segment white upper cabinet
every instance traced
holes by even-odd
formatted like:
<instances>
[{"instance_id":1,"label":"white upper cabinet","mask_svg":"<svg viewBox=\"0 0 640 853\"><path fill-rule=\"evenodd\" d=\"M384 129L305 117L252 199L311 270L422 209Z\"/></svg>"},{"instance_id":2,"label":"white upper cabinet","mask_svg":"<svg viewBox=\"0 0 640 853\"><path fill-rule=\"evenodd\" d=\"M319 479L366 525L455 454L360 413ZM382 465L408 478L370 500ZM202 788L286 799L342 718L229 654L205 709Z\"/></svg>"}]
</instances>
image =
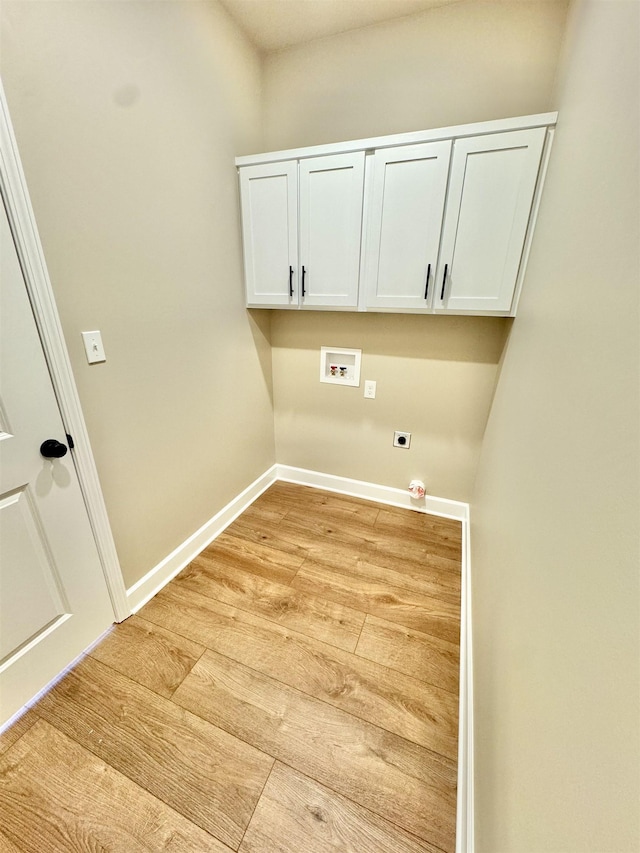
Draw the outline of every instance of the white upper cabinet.
<instances>
[{"instance_id":1,"label":"white upper cabinet","mask_svg":"<svg viewBox=\"0 0 640 853\"><path fill-rule=\"evenodd\" d=\"M364 152L303 159L299 165L300 284L301 307L357 307L364 177Z\"/></svg>"},{"instance_id":2,"label":"white upper cabinet","mask_svg":"<svg viewBox=\"0 0 640 853\"><path fill-rule=\"evenodd\" d=\"M240 186L242 215L244 260L247 301L248 306L298 307L297 279L298 273L298 187L297 160L287 162L250 166L240 169Z\"/></svg>"},{"instance_id":3,"label":"white upper cabinet","mask_svg":"<svg viewBox=\"0 0 640 853\"><path fill-rule=\"evenodd\" d=\"M455 140L437 278L434 308L483 314L511 312L536 186L546 132L545 127Z\"/></svg>"},{"instance_id":4,"label":"white upper cabinet","mask_svg":"<svg viewBox=\"0 0 640 853\"><path fill-rule=\"evenodd\" d=\"M426 309L433 295L452 142L445 141L376 151L372 159L372 190L363 278L366 291L366 307L373 310L386 308L412 310Z\"/></svg>"},{"instance_id":5,"label":"white upper cabinet","mask_svg":"<svg viewBox=\"0 0 640 853\"><path fill-rule=\"evenodd\" d=\"M247 306L268 307L514 316L522 284L557 114L545 114L236 158L240 178Z\"/></svg>"}]
</instances>

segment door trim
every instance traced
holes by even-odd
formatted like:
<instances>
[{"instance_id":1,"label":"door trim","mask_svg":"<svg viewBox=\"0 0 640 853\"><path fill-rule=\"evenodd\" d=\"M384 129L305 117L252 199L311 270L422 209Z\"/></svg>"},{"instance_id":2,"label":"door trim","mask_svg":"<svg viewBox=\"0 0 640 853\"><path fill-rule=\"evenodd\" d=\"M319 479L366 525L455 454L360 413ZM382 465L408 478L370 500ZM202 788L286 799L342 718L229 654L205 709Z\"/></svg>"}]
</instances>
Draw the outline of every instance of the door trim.
<instances>
[{"instance_id":1,"label":"door trim","mask_svg":"<svg viewBox=\"0 0 640 853\"><path fill-rule=\"evenodd\" d=\"M116 621L121 621L131 614L121 570L84 418L44 256L2 84L0 79L0 191L6 203L8 217L25 280L28 293L65 429L74 438L73 458L113 608Z\"/></svg>"}]
</instances>

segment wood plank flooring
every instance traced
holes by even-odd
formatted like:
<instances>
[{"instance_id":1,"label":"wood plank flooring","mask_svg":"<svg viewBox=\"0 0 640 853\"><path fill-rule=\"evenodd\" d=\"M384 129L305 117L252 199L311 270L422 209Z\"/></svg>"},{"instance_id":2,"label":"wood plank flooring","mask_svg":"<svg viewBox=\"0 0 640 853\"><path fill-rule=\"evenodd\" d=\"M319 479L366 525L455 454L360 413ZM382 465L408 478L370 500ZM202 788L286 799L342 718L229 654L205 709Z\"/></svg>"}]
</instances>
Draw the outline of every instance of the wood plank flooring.
<instances>
[{"instance_id":1,"label":"wood plank flooring","mask_svg":"<svg viewBox=\"0 0 640 853\"><path fill-rule=\"evenodd\" d=\"M235 851L239 853L418 853L454 853L455 825L460 605L461 528L459 523L279 481L246 510L224 533L138 613L117 627L0 739L0 853L82 850L131 851Z\"/></svg>"}]
</instances>

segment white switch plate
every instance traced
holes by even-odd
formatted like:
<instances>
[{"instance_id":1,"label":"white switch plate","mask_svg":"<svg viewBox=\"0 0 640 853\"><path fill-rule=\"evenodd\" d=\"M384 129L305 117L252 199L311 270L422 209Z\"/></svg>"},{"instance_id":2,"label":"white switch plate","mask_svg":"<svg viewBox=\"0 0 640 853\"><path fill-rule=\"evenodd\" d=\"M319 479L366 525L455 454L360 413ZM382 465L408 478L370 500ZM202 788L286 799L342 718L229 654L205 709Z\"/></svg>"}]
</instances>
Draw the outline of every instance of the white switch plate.
<instances>
[{"instance_id":1,"label":"white switch plate","mask_svg":"<svg viewBox=\"0 0 640 853\"><path fill-rule=\"evenodd\" d=\"M87 358L89 364L106 361L106 357L101 337L100 331L90 331L82 332L82 336Z\"/></svg>"},{"instance_id":2,"label":"white switch plate","mask_svg":"<svg viewBox=\"0 0 640 853\"><path fill-rule=\"evenodd\" d=\"M375 399L376 395L376 380L364 380L364 397L370 399Z\"/></svg>"}]
</instances>

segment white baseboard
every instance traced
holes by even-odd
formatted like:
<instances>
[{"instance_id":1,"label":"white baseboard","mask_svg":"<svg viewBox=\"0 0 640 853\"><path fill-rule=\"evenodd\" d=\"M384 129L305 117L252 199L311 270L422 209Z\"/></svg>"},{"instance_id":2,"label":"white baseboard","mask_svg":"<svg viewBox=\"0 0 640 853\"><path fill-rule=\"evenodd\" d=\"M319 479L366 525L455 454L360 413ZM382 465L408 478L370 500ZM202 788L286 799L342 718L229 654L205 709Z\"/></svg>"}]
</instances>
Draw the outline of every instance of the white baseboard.
<instances>
[{"instance_id":1,"label":"white baseboard","mask_svg":"<svg viewBox=\"0 0 640 853\"><path fill-rule=\"evenodd\" d=\"M456 853L474 853L474 744L473 657L470 534L470 520L468 516L462 525L463 547L462 559L460 663L458 750L457 796Z\"/></svg>"},{"instance_id":2,"label":"white baseboard","mask_svg":"<svg viewBox=\"0 0 640 853\"><path fill-rule=\"evenodd\" d=\"M131 587L127 591L127 598L131 612L135 613L183 569L276 480L276 466L274 465L264 473L185 541Z\"/></svg>"},{"instance_id":3,"label":"white baseboard","mask_svg":"<svg viewBox=\"0 0 640 853\"><path fill-rule=\"evenodd\" d=\"M130 611L135 613L171 580L206 547L260 495L277 480L286 481L413 510L465 521L468 517L468 504L427 495L424 499L414 500L405 490L280 464L276 464L270 468L170 554L126 591Z\"/></svg>"},{"instance_id":4,"label":"white baseboard","mask_svg":"<svg viewBox=\"0 0 640 853\"><path fill-rule=\"evenodd\" d=\"M417 511L446 517L464 521L468 519L468 504L428 495L418 500L411 497L407 490L400 489L285 465L276 464L276 479L322 489Z\"/></svg>"},{"instance_id":5,"label":"white baseboard","mask_svg":"<svg viewBox=\"0 0 640 853\"><path fill-rule=\"evenodd\" d=\"M463 549L462 564L460 671L456 853L474 853L473 821L474 817L473 732L473 668L471 620L471 578L468 504L428 495L416 502L405 490L280 464L275 464L127 591L127 598L132 612L136 612L187 565L258 497L277 480L294 483L462 521Z\"/></svg>"}]
</instances>

